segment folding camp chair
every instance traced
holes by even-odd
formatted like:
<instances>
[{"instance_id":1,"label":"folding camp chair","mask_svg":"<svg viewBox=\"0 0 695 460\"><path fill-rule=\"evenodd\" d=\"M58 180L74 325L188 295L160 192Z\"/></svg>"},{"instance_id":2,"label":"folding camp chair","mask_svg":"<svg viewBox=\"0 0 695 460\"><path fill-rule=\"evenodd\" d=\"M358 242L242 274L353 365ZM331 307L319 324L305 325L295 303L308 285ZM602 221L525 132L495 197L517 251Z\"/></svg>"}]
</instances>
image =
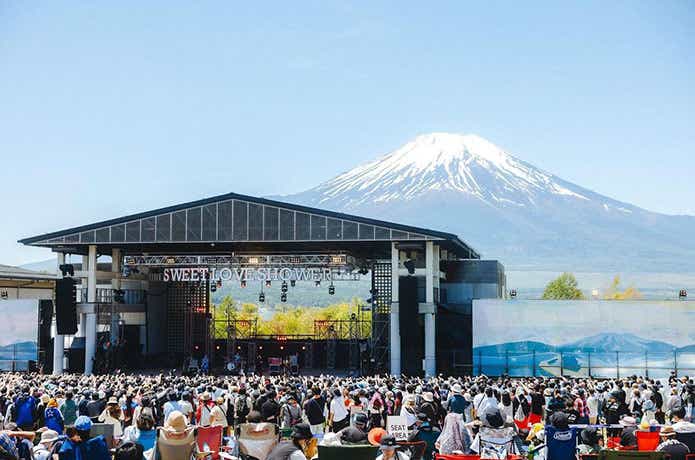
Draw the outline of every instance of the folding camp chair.
<instances>
[{"instance_id":1,"label":"folding camp chair","mask_svg":"<svg viewBox=\"0 0 695 460\"><path fill-rule=\"evenodd\" d=\"M577 433L576 429L572 428L565 430L558 430L551 426L545 427L547 451L547 460L572 460L576 458Z\"/></svg>"},{"instance_id":2,"label":"folding camp chair","mask_svg":"<svg viewBox=\"0 0 695 460\"><path fill-rule=\"evenodd\" d=\"M410 460L423 460L424 455L427 448L427 443L424 441L416 441L412 442L400 441L399 440L398 445L403 447L407 449L410 453Z\"/></svg>"},{"instance_id":3,"label":"folding camp chair","mask_svg":"<svg viewBox=\"0 0 695 460\"><path fill-rule=\"evenodd\" d=\"M222 443L223 427L219 426L210 426L206 427L201 427L197 429L196 443L200 452L210 452L210 458L213 460L219 460L219 453L221 449Z\"/></svg>"},{"instance_id":4,"label":"folding camp chair","mask_svg":"<svg viewBox=\"0 0 695 460\"><path fill-rule=\"evenodd\" d=\"M676 439L686 445L687 445L691 453L691 455L695 455L695 432L689 432L687 433L676 433Z\"/></svg>"},{"instance_id":5,"label":"folding camp chair","mask_svg":"<svg viewBox=\"0 0 695 460\"><path fill-rule=\"evenodd\" d=\"M278 444L279 436L278 437L279 430L277 425L269 423L247 423L238 426L236 431L240 454L257 458L262 459L266 458L273 448Z\"/></svg>"},{"instance_id":6,"label":"folding camp chair","mask_svg":"<svg viewBox=\"0 0 695 460\"><path fill-rule=\"evenodd\" d=\"M637 442L637 446L639 451L654 451L658 446L660 442L660 433L656 431L652 432L640 431L635 432Z\"/></svg>"}]
</instances>

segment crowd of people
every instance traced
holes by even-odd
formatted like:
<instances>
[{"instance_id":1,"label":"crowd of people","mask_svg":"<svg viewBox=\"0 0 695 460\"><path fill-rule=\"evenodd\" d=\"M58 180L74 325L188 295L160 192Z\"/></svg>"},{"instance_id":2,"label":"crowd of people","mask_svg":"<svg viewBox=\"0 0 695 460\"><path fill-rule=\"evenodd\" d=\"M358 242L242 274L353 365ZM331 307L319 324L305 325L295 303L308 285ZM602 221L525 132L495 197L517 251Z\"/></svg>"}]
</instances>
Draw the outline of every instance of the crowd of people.
<instances>
[{"instance_id":1,"label":"crowd of people","mask_svg":"<svg viewBox=\"0 0 695 460\"><path fill-rule=\"evenodd\" d=\"M502 458L513 454L543 459L548 432L569 431L578 437L571 454L588 454L611 448L624 449L636 448L640 431L659 433L655 449L669 453L671 460L681 460L692 448L691 440L695 434L695 386L691 378L674 376L658 380L636 377L602 380L584 378L436 377L430 378L378 375L366 377L308 376L208 376L116 374L90 376L69 374L57 376L23 373L0 373L0 416L4 430L0 434L0 460L96 460L205 458L210 453L195 442L198 430L219 426L224 438L221 457L265 460L300 460L316 458L319 446L376 445L378 459L432 459L435 454L477 454L484 458ZM247 431L284 434L260 449L245 449L242 440ZM402 416L408 439L398 439L388 428L388 416ZM112 440L95 434L95 427L111 425Z\"/></svg>"}]
</instances>

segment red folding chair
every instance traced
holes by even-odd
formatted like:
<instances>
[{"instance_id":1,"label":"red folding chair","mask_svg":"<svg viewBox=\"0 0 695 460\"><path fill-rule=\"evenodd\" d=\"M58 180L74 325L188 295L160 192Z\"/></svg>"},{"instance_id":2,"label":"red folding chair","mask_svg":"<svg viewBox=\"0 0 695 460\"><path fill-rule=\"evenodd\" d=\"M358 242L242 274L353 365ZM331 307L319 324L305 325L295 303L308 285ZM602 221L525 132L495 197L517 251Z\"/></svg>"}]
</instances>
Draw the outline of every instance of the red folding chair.
<instances>
[{"instance_id":1,"label":"red folding chair","mask_svg":"<svg viewBox=\"0 0 695 460\"><path fill-rule=\"evenodd\" d=\"M656 432L636 431L636 435L638 450L641 451L655 451L660 442L660 433L655 431Z\"/></svg>"},{"instance_id":2,"label":"red folding chair","mask_svg":"<svg viewBox=\"0 0 695 460\"><path fill-rule=\"evenodd\" d=\"M214 460L219 460L219 452L221 451L222 441L223 427L219 426L211 426L207 427L199 427L197 431L197 436L196 441L199 451L204 452L211 452L210 457Z\"/></svg>"}]
</instances>

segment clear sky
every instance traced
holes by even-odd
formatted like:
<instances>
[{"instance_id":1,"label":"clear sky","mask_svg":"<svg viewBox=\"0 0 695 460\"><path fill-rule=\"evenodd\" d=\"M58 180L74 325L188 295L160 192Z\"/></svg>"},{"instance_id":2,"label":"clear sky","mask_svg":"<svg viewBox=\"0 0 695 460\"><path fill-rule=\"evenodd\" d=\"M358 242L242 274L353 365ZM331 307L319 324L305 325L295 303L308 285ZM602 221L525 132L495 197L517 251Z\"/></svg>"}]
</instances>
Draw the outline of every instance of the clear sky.
<instances>
[{"instance_id":1,"label":"clear sky","mask_svg":"<svg viewBox=\"0 0 695 460\"><path fill-rule=\"evenodd\" d=\"M23 248L15 243L18 238L231 191L255 195L281 194L301 191L369 159L395 149L418 134L439 131L479 134L524 160L588 188L658 212L695 214L695 1L464 2L177 2L169 0L160 2L0 2L0 140L2 215L0 230L0 263L17 264L49 257L49 251Z\"/></svg>"}]
</instances>

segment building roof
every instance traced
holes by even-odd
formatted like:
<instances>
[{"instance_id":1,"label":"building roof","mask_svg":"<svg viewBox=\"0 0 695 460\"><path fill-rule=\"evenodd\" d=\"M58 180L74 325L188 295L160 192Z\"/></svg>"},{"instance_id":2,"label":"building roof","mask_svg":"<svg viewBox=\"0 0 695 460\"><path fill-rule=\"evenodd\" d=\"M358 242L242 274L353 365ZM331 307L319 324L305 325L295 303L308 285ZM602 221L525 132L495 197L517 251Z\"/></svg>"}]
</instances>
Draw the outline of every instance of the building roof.
<instances>
[{"instance_id":1,"label":"building roof","mask_svg":"<svg viewBox=\"0 0 695 460\"><path fill-rule=\"evenodd\" d=\"M5 279L21 279L44 280L52 280L56 279L56 275L52 273L43 272L31 270L19 267L0 264L0 278Z\"/></svg>"},{"instance_id":2,"label":"building roof","mask_svg":"<svg viewBox=\"0 0 695 460\"><path fill-rule=\"evenodd\" d=\"M462 258L480 258L478 252L454 234L283 202L230 193L209 198L139 213L22 239L18 242L26 245L48 247L65 252L96 244L117 247L157 245L209 243L265 243L292 242L299 243L340 242L436 241Z\"/></svg>"}]
</instances>

